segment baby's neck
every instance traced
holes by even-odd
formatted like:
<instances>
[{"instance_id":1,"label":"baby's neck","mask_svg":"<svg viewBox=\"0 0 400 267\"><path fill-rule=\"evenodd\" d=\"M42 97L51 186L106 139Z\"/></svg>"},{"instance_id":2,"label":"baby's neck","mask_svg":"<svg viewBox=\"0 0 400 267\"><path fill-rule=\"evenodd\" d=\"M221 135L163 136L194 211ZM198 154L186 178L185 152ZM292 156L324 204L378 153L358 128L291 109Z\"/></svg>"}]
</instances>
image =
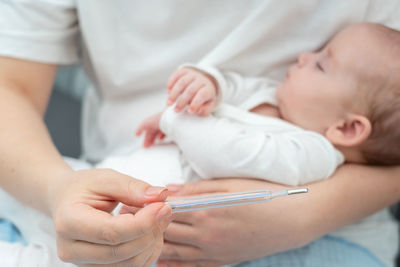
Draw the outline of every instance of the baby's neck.
<instances>
[{"instance_id":1,"label":"baby's neck","mask_svg":"<svg viewBox=\"0 0 400 267\"><path fill-rule=\"evenodd\" d=\"M344 155L345 159L345 162L350 163L366 164L367 163L360 150L358 147L344 147L334 146Z\"/></svg>"},{"instance_id":2,"label":"baby's neck","mask_svg":"<svg viewBox=\"0 0 400 267\"><path fill-rule=\"evenodd\" d=\"M281 115L277 106L272 105L267 103L263 103L250 110L250 112L252 112L260 115L273 117L280 118L281 118Z\"/></svg>"}]
</instances>

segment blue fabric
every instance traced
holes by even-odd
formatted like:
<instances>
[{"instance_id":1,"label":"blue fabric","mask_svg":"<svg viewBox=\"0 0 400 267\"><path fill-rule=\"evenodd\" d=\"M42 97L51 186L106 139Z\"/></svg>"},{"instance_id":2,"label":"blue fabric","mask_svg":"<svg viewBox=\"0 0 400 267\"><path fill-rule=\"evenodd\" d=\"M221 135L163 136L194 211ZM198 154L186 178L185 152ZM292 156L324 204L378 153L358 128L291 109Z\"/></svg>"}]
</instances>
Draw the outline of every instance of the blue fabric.
<instances>
[{"instance_id":1,"label":"blue fabric","mask_svg":"<svg viewBox=\"0 0 400 267\"><path fill-rule=\"evenodd\" d=\"M378 259L368 250L356 244L334 237L327 235L301 248L277 254L256 260L242 263L235 266L242 267L330 267L334 266L347 267L384 267L384 264Z\"/></svg>"},{"instance_id":2,"label":"blue fabric","mask_svg":"<svg viewBox=\"0 0 400 267\"><path fill-rule=\"evenodd\" d=\"M21 243L26 244L21 234L17 228L10 222L6 220L2 219L0 219L0 240L5 241L7 241L13 243L17 242Z\"/></svg>"},{"instance_id":3,"label":"blue fabric","mask_svg":"<svg viewBox=\"0 0 400 267\"><path fill-rule=\"evenodd\" d=\"M334 237L327 235L313 242L308 245L298 249L280 253L271 256L248 262L241 263L236 267L330 267L334 266L347 267L384 267L384 264L379 261L370 251L356 244ZM0 240L11 242L18 242L26 244L21 234L13 224L6 220L0 219Z\"/></svg>"}]
</instances>

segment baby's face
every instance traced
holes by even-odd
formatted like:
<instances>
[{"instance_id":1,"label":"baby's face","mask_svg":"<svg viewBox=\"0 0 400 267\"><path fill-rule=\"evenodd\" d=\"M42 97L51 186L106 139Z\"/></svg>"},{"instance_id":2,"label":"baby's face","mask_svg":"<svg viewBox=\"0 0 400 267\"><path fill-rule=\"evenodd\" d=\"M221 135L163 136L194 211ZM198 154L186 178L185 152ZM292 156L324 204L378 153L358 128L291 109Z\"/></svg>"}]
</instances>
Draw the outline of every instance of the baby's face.
<instances>
[{"instance_id":1,"label":"baby's face","mask_svg":"<svg viewBox=\"0 0 400 267\"><path fill-rule=\"evenodd\" d=\"M297 63L291 66L288 71L285 80L278 86L277 95L280 110L284 119L307 129L323 133L326 128L350 110L356 87L356 73L362 70L363 67L361 63L365 57L365 49L359 47L364 45L362 38L357 34L356 30L350 27L340 32L321 50L317 52L302 53L298 58Z\"/></svg>"}]
</instances>

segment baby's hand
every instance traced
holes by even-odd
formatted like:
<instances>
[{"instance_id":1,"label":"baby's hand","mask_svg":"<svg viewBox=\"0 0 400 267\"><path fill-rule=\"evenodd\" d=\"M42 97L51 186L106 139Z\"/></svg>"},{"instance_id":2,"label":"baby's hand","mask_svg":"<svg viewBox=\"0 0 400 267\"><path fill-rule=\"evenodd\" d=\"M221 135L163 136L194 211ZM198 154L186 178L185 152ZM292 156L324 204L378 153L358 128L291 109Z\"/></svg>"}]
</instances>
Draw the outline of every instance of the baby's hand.
<instances>
[{"instance_id":1,"label":"baby's hand","mask_svg":"<svg viewBox=\"0 0 400 267\"><path fill-rule=\"evenodd\" d=\"M169 106L176 102L175 111L178 112L182 111L187 106L189 106L188 112L197 114L203 116L209 115L213 110L216 104L217 90L216 81L209 75L198 70L190 68L183 68L174 72L168 80L167 89L169 96L167 102Z\"/></svg>"},{"instance_id":2,"label":"baby's hand","mask_svg":"<svg viewBox=\"0 0 400 267\"><path fill-rule=\"evenodd\" d=\"M144 120L139 126L136 132L136 136L140 136L144 130L145 134L144 145L145 148L152 146L157 139L161 140L165 137L164 133L160 130L159 125L160 118L162 113L158 113Z\"/></svg>"}]
</instances>

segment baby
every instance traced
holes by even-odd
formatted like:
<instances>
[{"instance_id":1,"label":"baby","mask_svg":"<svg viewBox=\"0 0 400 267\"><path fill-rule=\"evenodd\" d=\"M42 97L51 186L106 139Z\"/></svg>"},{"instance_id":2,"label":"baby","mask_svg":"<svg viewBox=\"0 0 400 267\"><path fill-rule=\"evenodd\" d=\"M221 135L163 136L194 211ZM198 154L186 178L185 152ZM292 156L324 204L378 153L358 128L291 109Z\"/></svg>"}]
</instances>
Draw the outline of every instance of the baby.
<instances>
[{"instance_id":1,"label":"baby","mask_svg":"<svg viewBox=\"0 0 400 267\"><path fill-rule=\"evenodd\" d=\"M318 52L302 53L295 64L290 67L283 82L278 84L266 78L246 78L232 72L223 73L213 67L198 65L185 65L170 76L167 87L169 96L167 102L170 108L145 120L139 127L137 135L145 134L144 147L152 146L157 139L163 139L165 135L178 145L185 161L187 179L226 177L255 177L290 185L298 185L329 177L343 161L362 164L391 165L400 164L400 150L398 146L400 139L400 39L399 32L377 24L363 23L348 27L341 31Z\"/></svg>"}]
</instances>

